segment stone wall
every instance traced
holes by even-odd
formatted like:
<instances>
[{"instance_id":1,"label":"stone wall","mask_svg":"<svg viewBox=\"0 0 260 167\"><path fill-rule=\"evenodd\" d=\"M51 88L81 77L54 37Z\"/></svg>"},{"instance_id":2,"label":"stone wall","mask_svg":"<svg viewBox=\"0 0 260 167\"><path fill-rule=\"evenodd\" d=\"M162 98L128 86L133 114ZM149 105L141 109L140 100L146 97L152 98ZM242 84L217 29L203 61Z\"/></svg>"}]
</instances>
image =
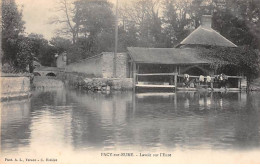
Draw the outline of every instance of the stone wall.
<instances>
[{"instance_id":1,"label":"stone wall","mask_svg":"<svg viewBox=\"0 0 260 167\"><path fill-rule=\"evenodd\" d=\"M98 55L87 59L85 59L81 61L73 63L70 64L65 67L66 72L72 72L85 73L91 75L93 75L97 77L102 77L102 64L101 55Z\"/></svg>"},{"instance_id":2,"label":"stone wall","mask_svg":"<svg viewBox=\"0 0 260 167\"><path fill-rule=\"evenodd\" d=\"M105 52L103 53L102 54L102 73L104 78L111 78L113 77L114 59L114 53L112 52ZM126 74L128 74L128 72L127 70L129 69L128 64L128 57L126 53L119 53L117 54L116 63L116 78L127 78L130 77Z\"/></svg>"},{"instance_id":3,"label":"stone wall","mask_svg":"<svg viewBox=\"0 0 260 167\"><path fill-rule=\"evenodd\" d=\"M73 63L67 66L66 68L66 72L70 72L85 73L91 75L95 77L104 78L114 78L113 74L114 66L114 53L112 52L103 52L102 54L83 60L79 62ZM128 63L128 57L126 53L119 53L117 54L116 65L116 71L117 75L116 78L128 78L129 76L127 75L129 70Z\"/></svg>"},{"instance_id":4,"label":"stone wall","mask_svg":"<svg viewBox=\"0 0 260 167\"><path fill-rule=\"evenodd\" d=\"M113 78L113 68L114 58L113 60L114 56L114 53L110 52L105 52L103 53L102 54L102 77L107 78Z\"/></svg>"},{"instance_id":5,"label":"stone wall","mask_svg":"<svg viewBox=\"0 0 260 167\"><path fill-rule=\"evenodd\" d=\"M117 64L116 68L116 72L117 78L129 78L128 74L129 66L128 61L128 57L126 53L120 53L116 55L118 56L117 57L116 62L117 60L116 66Z\"/></svg>"},{"instance_id":6,"label":"stone wall","mask_svg":"<svg viewBox=\"0 0 260 167\"><path fill-rule=\"evenodd\" d=\"M28 77L13 77L15 76L10 77L6 76L2 76L1 79L0 89L1 95L1 100L15 98L26 96L28 96L30 93L30 87L31 89L30 82L30 78Z\"/></svg>"}]
</instances>

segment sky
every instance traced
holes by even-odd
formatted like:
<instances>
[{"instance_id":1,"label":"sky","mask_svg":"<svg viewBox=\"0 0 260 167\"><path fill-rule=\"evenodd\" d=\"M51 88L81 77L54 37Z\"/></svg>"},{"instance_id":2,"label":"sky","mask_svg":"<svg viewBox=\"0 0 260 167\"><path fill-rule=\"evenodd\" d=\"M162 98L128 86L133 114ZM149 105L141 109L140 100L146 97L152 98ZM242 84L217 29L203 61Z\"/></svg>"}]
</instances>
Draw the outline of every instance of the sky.
<instances>
[{"instance_id":1,"label":"sky","mask_svg":"<svg viewBox=\"0 0 260 167\"><path fill-rule=\"evenodd\" d=\"M45 38L49 40L53 37L55 36L55 31L59 26L54 24L50 24L48 23L51 18L56 15L57 15L57 12L55 12L55 8L57 5L58 0L16 0L16 2L19 7L23 7L23 19L25 22L25 28L26 26L25 32L29 34L32 33L42 34ZM116 0L110 0L110 2L115 3Z\"/></svg>"},{"instance_id":2,"label":"sky","mask_svg":"<svg viewBox=\"0 0 260 167\"><path fill-rule=\"evenodd\" d=\"M16 0L17 5L20 7L23 5L23 19L25 22L25 28L26 26L25 32L29 34L30 33L35 33L42 34L47 39L51 39L51 37L55 36L55 30L57 27L57 25L54 25L48 24L49 19L50 19L55 12L53 11L57 0Z\"/></svg>"}]
</instances>

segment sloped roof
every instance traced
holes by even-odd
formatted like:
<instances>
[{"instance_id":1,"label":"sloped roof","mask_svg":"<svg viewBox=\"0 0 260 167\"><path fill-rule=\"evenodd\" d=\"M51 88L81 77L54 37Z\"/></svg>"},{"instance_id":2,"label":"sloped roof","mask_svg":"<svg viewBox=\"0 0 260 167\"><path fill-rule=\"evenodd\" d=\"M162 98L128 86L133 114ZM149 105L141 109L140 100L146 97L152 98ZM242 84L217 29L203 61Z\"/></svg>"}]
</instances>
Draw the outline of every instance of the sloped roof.
<instances>
[{"instance_id":1,"label":"sloped roof","mask_svg":"<svg viewBox=\"0 0 260 167\"><path fill-rule=\"evenodd\" d=\"M208 46L208 45L212 46L231 47L237 47L235 44L230 41L210 27L204 26L200 26L195 30L178 45L178 46L183 45L204 45Z\"/></svg>"},{"instance_id":2,"label":"sloped roof","mask_svg":"<svg viewBox=\"0 0 260 167\"><path fill-rule=\"evenodd\" d=\"M148 48L132 47L128 47L128 52L131 58L134 62L142 63L159 64L209 64L208 60L203 59L198 55L202 52L195 48Z\"/></svg>"}]
</instances>

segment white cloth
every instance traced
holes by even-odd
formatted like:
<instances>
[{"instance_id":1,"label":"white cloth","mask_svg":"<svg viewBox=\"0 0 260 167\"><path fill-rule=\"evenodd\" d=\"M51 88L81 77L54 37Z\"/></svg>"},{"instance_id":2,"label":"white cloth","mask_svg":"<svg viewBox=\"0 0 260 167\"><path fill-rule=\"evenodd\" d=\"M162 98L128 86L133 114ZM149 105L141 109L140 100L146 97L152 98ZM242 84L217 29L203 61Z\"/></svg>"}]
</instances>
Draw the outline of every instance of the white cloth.
<instances>
[{"instance_id":1,"label":"white cloth","mask_svg":"<svg viewBox=\"0 0 260 167\"><path fill-rule=\"evenodd\" d=\"M211 78L212 77L208 76L207 75L206 82L211 82Z\"/></svg>"},{"instance_id":2,"label":"white cloth","mask_svg":"<svg viewBox=\"0 0 260 167\"><path fill-rule=\"evenodd\" d=\"M189 81L189 75L188 74L184 74L184 79L186 79L186 81Z\"/></svg>"},{"instance_id":3,"label":"white cloth","mask_svg":"<svg viewBox=\"0 0 260 167\"><path fill-rule=\"evenodd\" d=\"M204 76L202 75L199 76L199 81L204 82Z\"/></svg>"},{"instance_id":4,"label":"white cloth","mask_svg":"<svg viewBox=\"0 0 260 167\"><path fill-rule=\"evenodd\" d=\"M223 81L223 75L221 74L219 78L220 81Z\"/></svg>"}]
</instances>

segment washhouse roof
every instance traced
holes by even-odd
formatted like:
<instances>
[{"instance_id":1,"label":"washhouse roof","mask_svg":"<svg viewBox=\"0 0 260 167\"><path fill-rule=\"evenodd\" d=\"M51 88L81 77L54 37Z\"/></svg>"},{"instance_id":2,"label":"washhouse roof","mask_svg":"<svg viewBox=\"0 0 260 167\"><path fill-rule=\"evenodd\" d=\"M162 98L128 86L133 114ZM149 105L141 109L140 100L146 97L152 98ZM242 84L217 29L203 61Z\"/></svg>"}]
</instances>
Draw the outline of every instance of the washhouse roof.
<instances>
[{"instance_id":1,"label":"washhouse roof","mask_svg":"<svg viewBox=\"0 0 260 167\"><path fill-rule=\"evenodd\" d=\"M198 45L211 46L230 47L237 47L237 45L236 45L216 31L211 27L212 21L212 16L210 15L203 15L201 19L201 25L196 29L180 43L177 47L184 45Z\"/></svg>"},{"instance_id":2,"label":"washhouse roof","mask_svg":"<svg viewBox=\"0 0 260 167\"><path fill-rule=\"evenodd\" d=\"M209 61L200 57L199 55L202 54L200 50L195 48L150 48L132 47L128 47L128 53L133 61L139 63L161 64L209 64Z\"/></svg>"},{"instance_id":3,"label":"washhouse roof","mask_svg":"<svg viewBox=\"0 0 260 167\"><path fill-rule=\"evenodd\" d=\"M237 47L236 45L214 30L214 29L207 27L200 26L195 30L179 44L182 45L198 45L213 46L230 47Z\"/></svg>"}]
</instances>

